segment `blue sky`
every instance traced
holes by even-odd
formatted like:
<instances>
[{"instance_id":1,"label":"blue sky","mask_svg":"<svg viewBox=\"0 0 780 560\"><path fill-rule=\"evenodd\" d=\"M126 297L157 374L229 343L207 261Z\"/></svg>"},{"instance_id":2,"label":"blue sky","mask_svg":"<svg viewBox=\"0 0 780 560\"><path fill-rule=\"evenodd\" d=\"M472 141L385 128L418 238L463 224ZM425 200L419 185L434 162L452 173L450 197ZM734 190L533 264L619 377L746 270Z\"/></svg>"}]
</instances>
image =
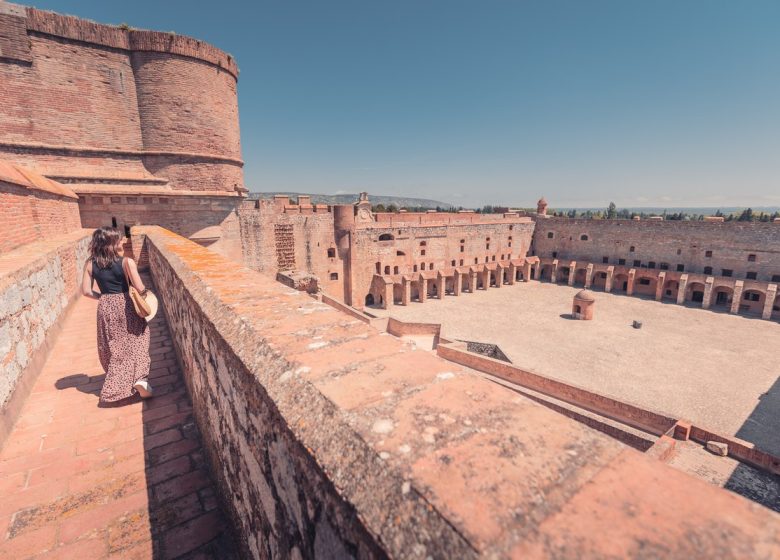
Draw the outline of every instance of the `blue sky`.
<instances>
[{"instance_id":1,"label":"blue sky","mask_svg":"<svg viewBox=\"0 0 780 560\"><path fill-rule=\"evenodd\" d=\"M466 206L494 203L529 206L543 194L553 207L600 206L614 200L619 206L780 206L780 1L561 1L363 0L222 2L175 1L38 0L35 6L105 22L172 31L201 38L235 55L240 67L239 100L246 184L253 191L286 190L325 193L368 191L378 194L427 197Z\"/></svg>"}]
</instances>

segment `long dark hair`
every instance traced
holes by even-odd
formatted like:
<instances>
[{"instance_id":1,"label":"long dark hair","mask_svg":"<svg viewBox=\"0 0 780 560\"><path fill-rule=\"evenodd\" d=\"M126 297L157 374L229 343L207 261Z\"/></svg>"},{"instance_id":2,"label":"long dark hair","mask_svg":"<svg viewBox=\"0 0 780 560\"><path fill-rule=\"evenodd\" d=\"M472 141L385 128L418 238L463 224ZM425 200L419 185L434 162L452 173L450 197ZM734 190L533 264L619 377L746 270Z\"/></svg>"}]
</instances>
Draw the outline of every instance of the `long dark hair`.
<instances>
[{"instance_id":1,"label":"long dark hair","mask_svg":"<svg viewBox=\"0 0 780 560\"><path fill-rule=\"evenodd\" d=\"M90 256L101 269L109 268L118 257L116 247L121 237L119 232L116 228L104 226L97 229L93 232L92 238L89 247Z\"/></svg>"}]
</instances>

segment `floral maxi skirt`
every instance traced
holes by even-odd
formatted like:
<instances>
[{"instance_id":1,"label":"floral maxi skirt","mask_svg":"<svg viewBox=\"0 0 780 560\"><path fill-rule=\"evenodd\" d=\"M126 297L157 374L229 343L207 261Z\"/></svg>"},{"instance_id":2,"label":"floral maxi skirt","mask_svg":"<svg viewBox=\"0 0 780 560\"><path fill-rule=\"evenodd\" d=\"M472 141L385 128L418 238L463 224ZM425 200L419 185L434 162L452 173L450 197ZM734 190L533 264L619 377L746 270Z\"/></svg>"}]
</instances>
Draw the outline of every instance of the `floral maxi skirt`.
<instances>
[{"instance_id":1,"label":"floral maxi skirt","mask_svg":"<svg viewBox=\"0 0 780 560\"><path fill-rule=\"evenodd\" d=\"M145 319L138 317L128 293L120 294L105 294L100 296L97 312L97 341L99 358L106 375L99 399L104 402L114 402L133 396L135 383L148 377L150 368L150 330Z\"/></svg>"}]
</instances>

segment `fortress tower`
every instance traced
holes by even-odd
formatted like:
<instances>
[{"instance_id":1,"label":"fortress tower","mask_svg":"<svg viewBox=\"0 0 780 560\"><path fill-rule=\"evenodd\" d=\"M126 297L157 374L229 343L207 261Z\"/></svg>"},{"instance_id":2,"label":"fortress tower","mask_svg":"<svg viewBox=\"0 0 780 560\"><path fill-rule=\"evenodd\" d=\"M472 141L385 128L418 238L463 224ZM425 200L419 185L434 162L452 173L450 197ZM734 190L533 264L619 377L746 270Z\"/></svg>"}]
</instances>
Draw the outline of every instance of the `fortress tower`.
<instances>
[{"instance_id":1,"label":"fortress tower","mask_svg":"<svg viewBox=\"0 0 780 560\"><path fill-rule=\"evenodd\" d=\"M69 186L79 197L83 227L115 224L122 229L135 224L156 223L234 256L241 254L235 210L244 194L236 88L238 69L233 57L201 41L176 34L109 26L0 1L0 154L0 158L30 169Z\"/></svg>"}]
</instances>

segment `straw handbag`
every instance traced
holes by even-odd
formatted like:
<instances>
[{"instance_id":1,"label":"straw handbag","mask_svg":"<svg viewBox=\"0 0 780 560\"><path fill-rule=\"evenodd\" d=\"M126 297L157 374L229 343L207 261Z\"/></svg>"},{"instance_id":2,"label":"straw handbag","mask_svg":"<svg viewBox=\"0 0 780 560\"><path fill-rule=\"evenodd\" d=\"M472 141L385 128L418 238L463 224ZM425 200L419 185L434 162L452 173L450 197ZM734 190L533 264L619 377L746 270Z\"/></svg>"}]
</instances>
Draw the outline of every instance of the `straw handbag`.
<instances>
[{"instance_id":1,"label":"straw handbag","mask_svg":"<svg viewBox=\"0 0 780 560\"><path fill-rule=\"evenodd\" d=\"M123 258L122 266L129 286L129 295L136 313L147 321L151 321L156 314L158 306L156 297L148 288L145 296L140 293L132 284L131 276L127 266L127 259Z\"/></svg>"}]
</instances>

